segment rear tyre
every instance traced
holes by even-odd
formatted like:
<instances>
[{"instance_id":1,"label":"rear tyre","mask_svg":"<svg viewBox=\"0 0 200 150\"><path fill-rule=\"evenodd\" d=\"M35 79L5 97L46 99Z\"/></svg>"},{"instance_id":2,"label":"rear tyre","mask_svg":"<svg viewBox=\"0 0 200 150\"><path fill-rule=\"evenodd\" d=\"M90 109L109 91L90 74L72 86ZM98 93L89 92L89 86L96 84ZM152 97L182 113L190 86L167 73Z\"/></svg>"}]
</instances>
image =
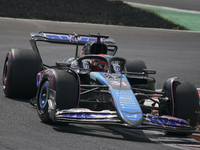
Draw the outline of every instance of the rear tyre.
<instances>
[{"instance_id":1,"label":"rear tyre","mask_svg":"<svg viewBox=\"0 0 200 150\"><path fill-rule=\"evenodd\" d=\"M143 69L147 69L147 68L144 61L140 60L127 60L126 64L125 65L126 70L129 72L143 72Z\"/></svg>"},{"instance_id":2,"label":"rear tyre","mask_svg":"<svg viewBox=\"0 0 200 150\"><path fill-rule=\"evenodd\" d=\"M3 89L5 96L12 98L20 98L29 99L35 97L37 92L36 79L37 73L42 70L42 64L38 52L32 50L16 49L12 49L7 53L4 65L3 74Z\"/></svg>"},{"instance_id":3,"label":"rear tyre","mask_svg":"<svg viewBox=\"0 0 200 150\"><path fill-rule=\"evenodd\" d=\"M74 75L75 74L70 73L66 71L59 70L53 69L50 69L46 70L40 84L37 95L37 111L40 118L44 123L51 123L52 121L49 116L48 109L49 106L48 106L49 92L50 89L55 91L56 93L56 98L55 96L56 104L56 109L63 110L61 109L66 109L75 108L78 106L79 94L79 83Z\"/></svg>"}]
</instances>

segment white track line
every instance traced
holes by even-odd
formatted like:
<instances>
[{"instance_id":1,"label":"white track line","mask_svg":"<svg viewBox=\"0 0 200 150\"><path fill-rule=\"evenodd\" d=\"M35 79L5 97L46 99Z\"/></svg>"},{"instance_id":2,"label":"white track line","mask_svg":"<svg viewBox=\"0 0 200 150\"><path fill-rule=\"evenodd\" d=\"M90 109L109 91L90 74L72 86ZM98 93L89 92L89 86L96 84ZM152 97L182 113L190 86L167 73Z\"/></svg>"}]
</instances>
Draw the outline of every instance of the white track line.
<instances>
[{"instance_id":1,"label":"white track line","mask_svg":"<svg viewBox=\"0 0 200 150\"><path fill-rule=\"evenodd\" d=\"M132 28L144 30L151 30L155 31L153 30L157 31L178 32L191 33L195 33L199 34L200 32L200 31L184 30L177 30L171 29L151 28L143 27L127 26L111 25L100 24L84 23L73 22L57 21L45 20L29 19L12 18L7 17L0 17L0 19L9 20L27 21L34 22L42 22L53 23L68 24L81 25L96 26L108 27L119 28Z\"/></svg>"},{"instance_id":2,"label":"white track line","mask_svg":"<svg viewBox=\"0 0 200 150\"><path fill-rule=\"evenodd\" d=\"M200 14L200 11L190 10L181 9L169 7L164 6L160 6L145 4L137 3L124 1L124 3L129 4L138 5L150 7L154 7L159 8L166 9L170 10L183 12L196 14Z\"/></svg>"}]
</instances>

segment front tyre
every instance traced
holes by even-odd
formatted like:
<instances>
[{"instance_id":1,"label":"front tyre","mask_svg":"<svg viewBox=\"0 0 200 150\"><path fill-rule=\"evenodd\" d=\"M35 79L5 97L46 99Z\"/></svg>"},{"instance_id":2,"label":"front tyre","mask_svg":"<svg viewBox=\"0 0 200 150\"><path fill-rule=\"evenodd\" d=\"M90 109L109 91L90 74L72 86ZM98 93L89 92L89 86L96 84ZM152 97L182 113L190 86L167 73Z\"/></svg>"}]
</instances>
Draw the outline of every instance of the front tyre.
<instances>
[{"instance_id":1,"label":"front tyre","mask_svg":"<svg viewBox=\"0 0 200 150\"><path fill-rule=\"evenodd\" d=\"M42 74L43 77L41 81L38 89L37 98L37 111L40 118L44 123L51 123L52 121L50 117L49 118L48 107L48 103L49 95L51 94L50 91L51 90L55 91L56 110L57 109L61 110L64 109L77 108L79 100L79 98L80 92L79 94L80 87L79 78L77 78L77 75L72 72L64 71L65 70L51 69L46 69Z\"/></svg>"},{"instance_id":2,"label":"front tyre","mask_svg":"<svg viewBox=\"0 0 200 150\"><path fill-rule=\"evenodd\" d=\"M182 83L178 81L174 81L173 84L172 89L172 93L167 90L167 88L163 88L164 90L165 96L169 98L169 101L163 102L161 102L160 107L163 108L163 111L160 111L160 115L172 115L175 117L190 121L189 122L191 127L195 128L196 124L197 126L198 119L199 101L199 97L197 89L196 90L195 86L188 82L184 82ZM168 132L164 132L167 134L176 135L180 135L185 136L193 134L191 133L180 133ZM172 98L174 99L174 104L172 99Z\"/></svg>"},{"instance_id":3,"label":"front tyre","mask_svg":"<svg viewBox=\"0 0 200 150\"><path fill-rule=\"evenodd\" d=\"M181 118L187 120L189 120L192 127L196 126L198 119L199 101L199 97L197 89L196 90L195 86L188 82L181 83L176 81L174 84L174 91L175 109L175 117Z\"/></svg>"}]
</instances>

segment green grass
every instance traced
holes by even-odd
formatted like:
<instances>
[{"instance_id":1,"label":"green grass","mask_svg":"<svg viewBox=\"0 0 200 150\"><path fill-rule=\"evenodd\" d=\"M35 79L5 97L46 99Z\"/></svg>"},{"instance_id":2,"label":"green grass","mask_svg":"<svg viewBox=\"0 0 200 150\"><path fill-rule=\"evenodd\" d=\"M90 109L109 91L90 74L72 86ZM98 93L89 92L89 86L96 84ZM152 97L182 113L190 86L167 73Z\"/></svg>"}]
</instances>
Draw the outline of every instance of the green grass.
<instances>
[{"instance_id":1,"label":"green grass","mask_svg":"<svg viewBox=\"0 0 200 150\"><path fill-rule=\"evenodd\" d=\"M190 30L200 31L200 13L193 13L181 11L176 10L172 10L163 8L156 7L143 5L137 4L129 4L132 6L136 7L152 12L157 15L158 15L163 18L174 23L185 27Z\"/></svg>"}]
</instances>

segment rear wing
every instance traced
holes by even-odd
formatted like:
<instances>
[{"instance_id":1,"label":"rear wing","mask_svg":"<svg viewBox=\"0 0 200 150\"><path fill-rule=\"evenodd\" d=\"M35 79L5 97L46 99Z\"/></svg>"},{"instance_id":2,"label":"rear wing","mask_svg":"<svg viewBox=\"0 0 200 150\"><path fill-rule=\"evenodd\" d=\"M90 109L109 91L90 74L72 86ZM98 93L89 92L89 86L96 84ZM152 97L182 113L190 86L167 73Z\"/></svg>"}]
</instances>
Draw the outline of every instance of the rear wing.
<instances>
[{"instance_id":1,"label":"rear wing","mask_svg":"<svg viewBox=\"0 0 200 150\"><path fill-rule=\"evenodd\" d=\"M93 34L85 35L77 35L76 33L70 34L59 33L47 32L32 32L31 34L32 40L37 41L42 41L55 43L72 44L76 44L78 42L79 45L83 45L88 42L91 41L97 41L99 37L100 41L100 42L110 44L115 44L115 42L112 38L111 40L108 35Z\"/></svg>"},{"instance_id":2,"label":"rear wing","mask_svg":"<svg viewBox=\"0 0 200 150\"><path fill-rule=\"evenodd\" d=\"M110 55L114 55L115 54L117 50L117 46L115 45L115 41L107 36L109 35L96 34L82 35L78 35L75 33L71 34L63 33L45 32L32 32L31 34L31 38L30 42L33 49L34 50L38 52L40 52L39 51L36 44L37 41L40 41L53 43L68 44L77 45L77 49L78 47L78 45L84 45L88 42L90 41L99 42L106 44L108 48L108 51L110 51Z\"/></svg>"}]
</instances>

